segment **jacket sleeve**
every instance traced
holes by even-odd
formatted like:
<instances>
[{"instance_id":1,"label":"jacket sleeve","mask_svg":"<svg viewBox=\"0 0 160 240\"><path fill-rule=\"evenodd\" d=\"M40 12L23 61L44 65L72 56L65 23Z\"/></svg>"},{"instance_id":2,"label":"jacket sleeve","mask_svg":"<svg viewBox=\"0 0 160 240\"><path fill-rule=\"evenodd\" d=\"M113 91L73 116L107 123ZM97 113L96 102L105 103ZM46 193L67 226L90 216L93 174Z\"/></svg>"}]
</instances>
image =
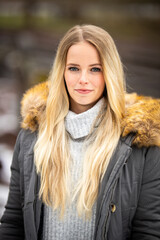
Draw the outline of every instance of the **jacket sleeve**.
<instances>
[{"instance_id":1,"label":"jacket sleeve","mask_svg":"<svg viewBox=\"0 0 160 240\"><path fill-rule=\"evenodd\" d=\"M132 229L132 235L131 239L134 240L140 239L151 240L159 240L160 238L160 148L156 147L151 147L147 150L146 154L146 158L144 167L143 176L140 194L137 209L133 220Z\"/></svg>"},{"instance_id":2,"label":"jacket sleeve","mask_svg":"<svg viewBox=\"0 0 160 240\"><path fill-rule=\"evenodd\" d=\"M24 239L24 228L23 219L21 198L20 183L20 169L19 162L20 148L20 144L21 132L20 132L17 138L17 140L15 146L13 157L11 168L11 177L9 191L8 199L7 203L5 207L5 211L1 219L0 232L0 239L7 240L13 239L12 240Z\"/></svg>"}]
</instances>

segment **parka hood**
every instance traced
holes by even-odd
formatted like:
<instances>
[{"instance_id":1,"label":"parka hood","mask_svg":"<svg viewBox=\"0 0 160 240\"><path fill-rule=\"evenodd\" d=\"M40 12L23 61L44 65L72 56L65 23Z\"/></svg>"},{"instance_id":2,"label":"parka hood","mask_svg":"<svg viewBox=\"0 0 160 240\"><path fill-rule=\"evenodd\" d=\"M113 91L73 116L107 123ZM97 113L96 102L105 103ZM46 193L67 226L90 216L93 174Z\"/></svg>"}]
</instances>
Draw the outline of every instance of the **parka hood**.
<instances>
[{"instance_id":1,"label":"parka hood","mask_svg":"<svg viewBox=\"0 0 160 240\"><path fill-rule=\"evenodd\" d=\"M135 133L135 137L132 144L136 144L139 147L146 146L144 147L155 146L160 146L160 99L150 98L152 97L139 96L135 93L130 94L126 94L125 98L126 100L126 107L125 114L121 122L122 137L126 137L129 133L133 132ZM42 117L44 113L46 107L46 103L49 92L49 82L44 82L35 86L27 91L24 95L21 102L21 112L22 120L21 127L25 129L29 129L33 132L37 130Z\"/></svg>"}]
</instances>

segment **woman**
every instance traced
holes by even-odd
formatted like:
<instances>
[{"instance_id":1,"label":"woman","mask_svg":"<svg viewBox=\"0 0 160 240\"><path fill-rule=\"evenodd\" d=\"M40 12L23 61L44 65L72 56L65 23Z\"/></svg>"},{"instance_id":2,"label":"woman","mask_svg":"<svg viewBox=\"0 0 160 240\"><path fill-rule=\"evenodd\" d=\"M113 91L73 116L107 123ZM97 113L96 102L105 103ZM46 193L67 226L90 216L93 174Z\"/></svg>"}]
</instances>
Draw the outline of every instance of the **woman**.
<instances>
[{"instance_id":1,"label":"woman","mask_svg":"<svg viewBox=\"0 0 160 240\"><path fill-rule=\"evenodd\" d=\"M53 67L48 82L38 85L26 93L22 101L22 128L17 139L11 170L12 174L10 186L10 191L5 213L1 219L0 238L5 239L96 239L122 240L131 239L144 239L153 240L160 239L160 195L160 124L159 120L160 114L160 101L150 98L139 97L135 94L125 96L125 86L122 65L115 45L109 34L101 28L90 25L74 26L68 31L61 41L59 45Z\"/></svg>"}]
</instances>

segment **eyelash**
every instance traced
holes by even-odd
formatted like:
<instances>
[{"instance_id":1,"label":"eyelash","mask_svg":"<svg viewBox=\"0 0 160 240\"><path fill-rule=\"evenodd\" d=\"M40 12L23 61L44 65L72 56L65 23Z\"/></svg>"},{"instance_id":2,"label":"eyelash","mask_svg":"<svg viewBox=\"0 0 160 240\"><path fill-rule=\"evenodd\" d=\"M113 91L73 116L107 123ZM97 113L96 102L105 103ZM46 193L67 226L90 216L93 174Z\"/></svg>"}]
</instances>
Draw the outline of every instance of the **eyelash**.
<instances>
[{"instance_id":1,"label":"eyelash","mask_svg":"<svg viewBox=\"0 0 160 240\"><path fill-rule=\"evenodd\" d=\"M95 67L93 67L93 69L92 67L90 71L93 72L101 72L102 71L101 68ZM76 67L69 67L68 69L71 71L78 71L80 70Z\"/></svg>"},{"instance_id":2,"label":"eyelash","mask_svg":"<svg viewBox=\"0 0 160 240\"><path fill-rule=\"evenodd\" d=\"M95 67L90 70L93 72L101 72L101 68Z\"/></svg>"},{"instance_id":3,"label":"eyelash","mask_svg":"<svg viewBox=\"0 0 160 240\"><path fill-rule=\"evenodd\" d=\"M78 71L80 70L76 67L69 67L68 69L71 71Z\"/></svg>"}]
</instances>

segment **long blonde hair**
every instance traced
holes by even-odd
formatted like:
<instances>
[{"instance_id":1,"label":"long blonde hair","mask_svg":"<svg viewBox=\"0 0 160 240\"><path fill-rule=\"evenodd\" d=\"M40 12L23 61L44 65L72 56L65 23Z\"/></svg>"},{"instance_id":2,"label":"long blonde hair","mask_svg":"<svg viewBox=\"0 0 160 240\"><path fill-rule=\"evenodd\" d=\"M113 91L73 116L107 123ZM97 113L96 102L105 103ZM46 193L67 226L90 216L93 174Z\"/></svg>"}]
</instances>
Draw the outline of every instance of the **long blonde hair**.
<instances>
[{"instance_id":1,"label":"long blonde hair","mask_svg":"<svg viewBox=\"0 0 160 240\"><path fill-rule=\"evenodd\" d=\"M86 215L90 214L95 201L97 197L99 184L102 179L114 150L116 148L120 135L120 124L124 111L124 91L125 91L123 70L121 61L113 40L109 34L104 30L96 26L90 25L84 25L80 26L75 26L68 31L60 42L52 69L49 78L49 94L46 106L46 112L40 124L38 138L34 149L37 172L40 173L41 179L40 196L45 204L52 206L55 209L61 209L61 215L63 215L65 210L67 201L70 197L70 156L68 144L68 136L65 129L64 119L68 112L69 108L69 97L65 86L64 75L67 53L69 48L73 45L82 41L86 41L95 46L99 54L101 61L106 87L105 100L106 98L106 106L101 123L95 132L91 136L91 143L88 147L84 159L82 176L77 185L74 196L77 198L77 209L79 214L85 213Z\"/></svg>"}]
</instances>

